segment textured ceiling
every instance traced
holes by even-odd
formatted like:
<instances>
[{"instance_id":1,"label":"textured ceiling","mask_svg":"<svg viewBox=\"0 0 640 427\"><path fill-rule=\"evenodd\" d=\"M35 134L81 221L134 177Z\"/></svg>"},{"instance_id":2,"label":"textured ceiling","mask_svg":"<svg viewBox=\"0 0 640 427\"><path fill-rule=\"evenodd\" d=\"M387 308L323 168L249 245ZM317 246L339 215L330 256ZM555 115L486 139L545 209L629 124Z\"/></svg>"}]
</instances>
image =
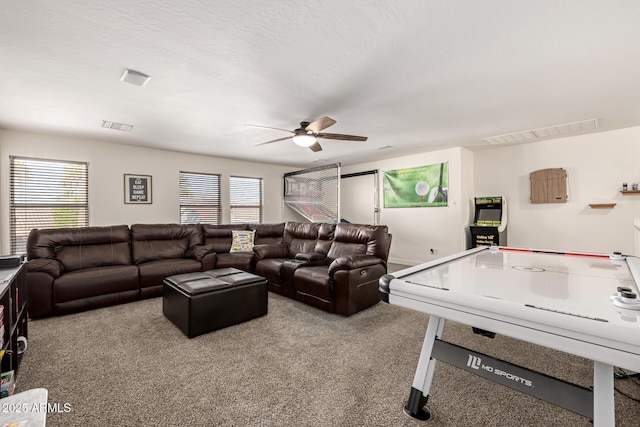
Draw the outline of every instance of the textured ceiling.
<instances>
[{"instance_id":1,"label":"textured ceiling","mask_svg":"<svg viewBox=\"0 0 640 427\"><path fill-rule=\"evenodd\" d=\"M83 0L0 0L0 128L45 132L194 153L308 167L318 161L352 164L455 146L486 147L480 138L589 119L598 119L598 131L640 125L640 1L488 0L479 1L429 0L204 1L183 0L179 2L114 0L100 3ZM338 121L327 132L369 136L368 142L321 141L324 150L317 153L296 146L289 140L256 147L261 142L287 136L285 132L244 126L250 124L288 129L326 115ZM125 67L151 75L151 80L143 88L119 81ZM126 133L101 128L102 119L134 125L133 131Z\"/></svg>"}]
</instances>

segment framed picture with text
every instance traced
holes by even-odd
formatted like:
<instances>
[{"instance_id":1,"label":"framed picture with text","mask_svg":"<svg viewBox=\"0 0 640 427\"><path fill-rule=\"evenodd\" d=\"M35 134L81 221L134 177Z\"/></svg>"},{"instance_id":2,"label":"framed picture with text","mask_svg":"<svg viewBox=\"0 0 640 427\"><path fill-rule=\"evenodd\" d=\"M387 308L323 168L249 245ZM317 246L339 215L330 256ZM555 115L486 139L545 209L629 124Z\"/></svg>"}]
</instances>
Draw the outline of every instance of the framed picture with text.
<instances>
[{"instance_id":1,"label":"framed picture with text","mask_svg":"<svg viewBox=\"0 0 640 427\"><path fill-rule=\"evenodd\" d=\"M124 174L124 180L125 204L152 204L152 177L149 175L142 175Z\"/></svg>"}]
</instances>

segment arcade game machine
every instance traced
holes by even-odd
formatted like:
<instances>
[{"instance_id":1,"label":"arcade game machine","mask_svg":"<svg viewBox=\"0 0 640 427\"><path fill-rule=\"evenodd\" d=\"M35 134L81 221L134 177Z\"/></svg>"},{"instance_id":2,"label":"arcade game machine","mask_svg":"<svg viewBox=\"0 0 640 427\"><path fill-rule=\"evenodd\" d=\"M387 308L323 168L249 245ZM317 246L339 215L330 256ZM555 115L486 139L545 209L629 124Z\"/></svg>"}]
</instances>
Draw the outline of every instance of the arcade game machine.
<instances>
[{"instance_id":1,"label":"arcade game machine","mask_svg":"<svg viewBox=\"0 0 640 427\"><path fill-rule=\"evenodd\" d=\"M475 212L474 223L470 226L471 242L470 248L474 248L480 246L487 246L498 245L503 246L507 245L507 210L505 197L500 196L498 197L475 197Z\"/></svg>"}]
</instances>

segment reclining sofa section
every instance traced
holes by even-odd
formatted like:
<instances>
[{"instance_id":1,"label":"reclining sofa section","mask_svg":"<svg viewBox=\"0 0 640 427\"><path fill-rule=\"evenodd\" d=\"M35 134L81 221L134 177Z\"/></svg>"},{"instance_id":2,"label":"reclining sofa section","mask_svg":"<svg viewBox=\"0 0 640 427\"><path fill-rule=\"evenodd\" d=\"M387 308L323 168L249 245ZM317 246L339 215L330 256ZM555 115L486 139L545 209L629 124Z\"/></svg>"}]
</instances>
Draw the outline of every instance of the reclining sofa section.
<instances>
[{"instance_id":1,"label":"reclining sofa section","mask_svg":"<svg viewBox=\"0 0 640 427\"><path fill-rule=\"evenodd\" d=\"M266 277L270 290L329 312L349 316L379 302L378 279L385 274L391 238L386 226L350 224L325 224L288 222L276 224L191 225L169 224L144 224L58 229L33 229L27 241L27 280L29 317L37 318L83 311L162 295L162 282L167 276L229 267L234 267ZM255 231L253 252L232 252L232 232L238 230Z\"/></svg>"}]
</instances>

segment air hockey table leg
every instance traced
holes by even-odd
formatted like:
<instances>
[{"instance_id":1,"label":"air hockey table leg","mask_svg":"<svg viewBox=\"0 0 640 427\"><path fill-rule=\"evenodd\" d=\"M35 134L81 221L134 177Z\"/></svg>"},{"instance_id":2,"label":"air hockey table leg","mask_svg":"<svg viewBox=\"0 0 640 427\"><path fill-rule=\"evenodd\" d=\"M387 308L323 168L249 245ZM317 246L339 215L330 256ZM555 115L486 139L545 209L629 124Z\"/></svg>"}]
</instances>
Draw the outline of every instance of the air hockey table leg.
<instances>
[{"instance_id":1,"label":"air hockey table leg","mask_svg":"<svg viewBox=\"0 0 640 427\"><path fill-rule=\"evenodd\" d=\"M408 401L404 408L404 412L408 415L419 420L427 420L431 418L431 415L425 407L428 400L430 390L435 370L436 362L431 356L435 340L440 337L443 331L445 323L445 319L431 315L428 325L410 393Z\"/></svg>"},{"instance_id":2,"label":"air hockey table leg","mask_svg":"<svg viewBox=\"0 0 640 427\"><path fill-rule=\"evenodd\" d=\"M611 426L615 426L615 412L614 385L613 366L605 363L594 361L594 387L593 391L594 405L594 419L593 421L594 427Z\"/></svg>"}]
</instances>

